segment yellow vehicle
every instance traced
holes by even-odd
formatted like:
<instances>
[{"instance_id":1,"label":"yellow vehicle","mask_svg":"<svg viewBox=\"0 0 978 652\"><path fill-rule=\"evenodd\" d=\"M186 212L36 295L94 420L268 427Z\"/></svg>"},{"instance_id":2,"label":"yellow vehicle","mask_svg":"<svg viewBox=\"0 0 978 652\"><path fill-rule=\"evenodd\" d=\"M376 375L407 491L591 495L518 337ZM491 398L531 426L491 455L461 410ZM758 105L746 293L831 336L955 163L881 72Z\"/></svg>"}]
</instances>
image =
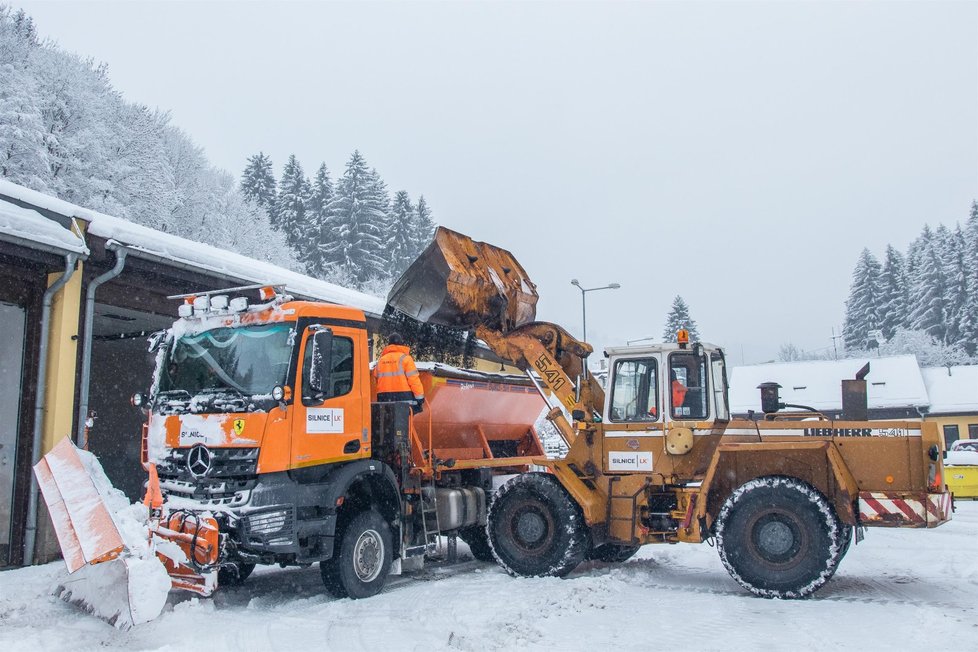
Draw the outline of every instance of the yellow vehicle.
<instances>
[{"instance_id":1,"label":"yellow vehicle","mask_svg":"<svg viewBox=\"0 0 978 652\"><path fill-rule=\"evenodd\" d=\"M553 404L548 416L570 446L564 459L538 460L546 472L520 474L501 487L490 505L487 530L497 561L512 574L524 576L565 575L587 558L622 562L644 544L715 541L724 565L736 581L756 595L794 599L812 594L832 576L860 526L934 528L951 518L951 497L943 485L942 440L934 423L866 421L866 377L844 382L844 420L833 421L811 412L782 413L776 385L768 383L761 393L765 414L750 420L732 420L729 413L724 352L717 346L680 337L677 344L609 349L608 394L587 372L586 359L593 349L557 325L533 321L537 296L534 285L509 252L442 228L431 245L391 289L389 304L422 321L474 329L477 337L544 386ZM685 391L673 391L678 381Z\"/></svg>"},{"instance_id":2,"label":"yellow vehicle","mask_svg":"<svg viewBox=\"0 0 978 652\"><path fill-rule=\"evenodd\" d=\"M947 453L944 462L946 468L948 488L955 498L963 498L978 499L978 439L966 439L953 442L951 448Z\"/></svg>"}]
</instances>

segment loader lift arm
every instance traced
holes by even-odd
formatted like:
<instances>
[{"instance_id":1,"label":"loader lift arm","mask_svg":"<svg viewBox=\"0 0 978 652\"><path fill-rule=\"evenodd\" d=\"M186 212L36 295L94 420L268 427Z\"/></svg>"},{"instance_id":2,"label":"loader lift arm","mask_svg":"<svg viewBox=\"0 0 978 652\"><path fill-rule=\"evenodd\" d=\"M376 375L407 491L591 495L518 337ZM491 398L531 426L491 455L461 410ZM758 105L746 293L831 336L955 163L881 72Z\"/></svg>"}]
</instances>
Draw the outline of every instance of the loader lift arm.
<instances>
[{"instance_id":1,"label":"loader lift arm","mask_svg":"<svg viewBox=\"0 0 978 652\"><path fill-rule=\"evenodd\" d=\"M573 416L576 421L591 423L604 405L604 392L599 383L587 372L585 361L594 348L570 335L566 330L556 324L533 321L538 297L535 286L510 252L439 226L431 244L394 284L388 297L388 305L420 321L472 330L499 357L512 363L526 373L536 372L545 386ZM548 415L569 446L575 439L575 431L560 409L554 408Z\"/></svg>"}]
</instances>

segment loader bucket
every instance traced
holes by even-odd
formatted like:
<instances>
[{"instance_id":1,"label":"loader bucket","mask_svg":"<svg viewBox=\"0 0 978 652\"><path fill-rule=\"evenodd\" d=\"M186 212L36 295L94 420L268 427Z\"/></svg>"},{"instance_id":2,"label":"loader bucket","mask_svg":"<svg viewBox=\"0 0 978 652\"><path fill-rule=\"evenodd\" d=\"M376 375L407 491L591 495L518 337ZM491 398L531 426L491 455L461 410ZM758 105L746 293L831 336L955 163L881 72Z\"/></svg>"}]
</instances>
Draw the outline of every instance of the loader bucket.
<instances>
[{"instance_id":1,"label":"loader bucket","mask_svg":"<svg viewBox=\"0 0 978 652\"><path fill-rule=\"evenodd\" d=\"M163 565L149 546L147 530L129 514L116 514L126 526L125 536L113 516L113 510L129 508L128 501L113 489L93 456L76 448L69 439L64 438L34 466L34 471L55 530L69 574L54 591L56 595L121 629L154 619L161 612L170 589L170 580ZM110 508L107 496L114 502Z\"/></svg>"},{"instance_id":2,"label":"loader bucket","mask_svg":"<svg viewBox=\"0 0 978 652\"><path fill-rule=\"evenodd\" d=\"M509 251L478 241L440 226L432 242L398 279L388 295L388 305L422 322L469 329L481 326L494 331L505 332L534 320L538 293L523 268Z\"/></svg>"}]
</instances>

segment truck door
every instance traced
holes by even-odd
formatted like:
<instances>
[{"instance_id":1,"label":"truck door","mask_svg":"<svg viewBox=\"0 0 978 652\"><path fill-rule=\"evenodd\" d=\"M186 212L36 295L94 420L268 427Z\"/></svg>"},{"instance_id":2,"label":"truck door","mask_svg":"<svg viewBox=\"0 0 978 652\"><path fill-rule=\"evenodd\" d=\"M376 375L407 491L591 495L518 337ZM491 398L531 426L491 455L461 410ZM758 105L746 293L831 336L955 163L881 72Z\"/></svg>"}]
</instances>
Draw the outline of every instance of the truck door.
<instances>
[{"instance_id":1,"label":"truck door","mask_svg":"<svg viewBox=\"0 0 978 652\"><path fill-rule=\"evenodd\" d=\"M314 325L304 330L300 354L301 366L298 376L297 397L293 404L294 408L291 467L295 468L353 460L369 456L369 429L365 420L369 407L369 379L357 371L368 368L365 362L355 359L358 352L355 342L364 334L352 328L328 328Z\"/></svg>"}]
</instances>

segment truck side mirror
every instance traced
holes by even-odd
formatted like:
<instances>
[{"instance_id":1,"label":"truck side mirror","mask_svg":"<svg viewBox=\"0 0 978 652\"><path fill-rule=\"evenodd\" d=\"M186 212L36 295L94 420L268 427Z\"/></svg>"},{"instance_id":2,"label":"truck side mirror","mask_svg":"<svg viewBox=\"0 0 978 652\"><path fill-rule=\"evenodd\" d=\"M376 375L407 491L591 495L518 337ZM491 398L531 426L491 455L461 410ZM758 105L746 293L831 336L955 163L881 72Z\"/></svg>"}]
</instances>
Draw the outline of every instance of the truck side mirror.
<instances>
[{"instance_id":1,"label":"truck side mirror","mask_svg":"<svg viewBox=\"0 0 978 652\"><path fill-rule=\"evenodd\" d=\"M154 353L158 351L165 339L167 332L166 330L161 330L153 333L148 337L148 350L150 353Z\"/></svg>"},{"instance_id":2,"label":"truck side mirror","mask_svg":"<svg viewBox=\"0 0 978 652\"><path fill-rule=\"evenodd\" d=\"M311 342L312 349L311 360L311 367L309 371L309 383L312 390L317 396L324 396L328 393L329 371L332 366L331 360L332 348L332 332L328 330L320 330L314 333Z\"/></svg>"}]
</instances>

